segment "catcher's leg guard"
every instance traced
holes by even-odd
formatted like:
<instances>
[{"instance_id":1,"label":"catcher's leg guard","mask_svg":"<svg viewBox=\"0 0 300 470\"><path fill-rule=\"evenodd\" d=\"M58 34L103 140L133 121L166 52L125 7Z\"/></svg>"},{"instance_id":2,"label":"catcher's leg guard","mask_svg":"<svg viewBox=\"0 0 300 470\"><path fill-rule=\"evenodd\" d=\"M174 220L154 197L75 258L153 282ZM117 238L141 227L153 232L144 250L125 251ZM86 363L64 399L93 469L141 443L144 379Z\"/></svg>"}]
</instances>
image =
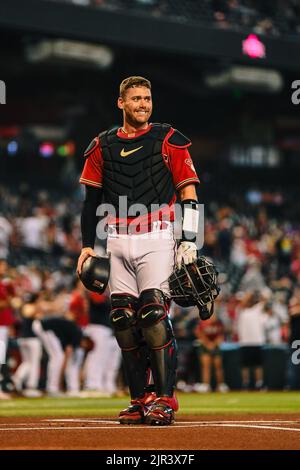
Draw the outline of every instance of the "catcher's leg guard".
<instances>
[{"instance_id":1,"label":"catcher's leg guard","mask_svg":"<svg viewBox=\"0 0 300 470\"><path fill-rule=\"evenodd\" d=\"M138 312L138 326L140 326L146 342L150 350L151 368L154 380L155 389L157 397L173 397L176 377L177 359L177 348L171 324L166 309L163 293L157 289L149 289L142 292L140 296L140 308Z\"/></svg>"},{"instance_id":2,"label":"catcher's leg guard","mask_svg":"<svg viewBox=\"0 0 300 470\"><path fill-rule=\"evenodd\" d=\"M136 326L136 307L137 299L129 295L114 294L111 296L112 308L110 319L118 343L122 351L125 371L128 382L130 393L133 400L139 399L144 397L147 384L147 373L150 362L148 349L143 339Z\"/></svg>"}]
</instances>

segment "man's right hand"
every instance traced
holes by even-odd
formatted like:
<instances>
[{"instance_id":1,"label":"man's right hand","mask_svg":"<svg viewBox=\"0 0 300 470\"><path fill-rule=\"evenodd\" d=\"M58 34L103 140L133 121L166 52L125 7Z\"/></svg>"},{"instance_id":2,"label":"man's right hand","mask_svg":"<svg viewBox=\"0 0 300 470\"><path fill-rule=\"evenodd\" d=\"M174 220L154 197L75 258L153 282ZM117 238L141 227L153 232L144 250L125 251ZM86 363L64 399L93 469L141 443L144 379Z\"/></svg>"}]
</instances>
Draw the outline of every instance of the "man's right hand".
<instances>
[{"instance_id":1,"label":"man's right hand","mask_svg":"<svg viewBox=\"0 0 300 470\"><path fill-rule=\"evenodd\" d=\"M96 252L90 247L86 247L81 250L81 253L79 257L77 267L77 271L78 275L80 275L82 270L82 266L86 259L91 256L97 256Z\"/></svg>"},{"instance_id":2,"label":"man's right hand","mask_svg":"<svg viewBox=\"0 0 300 470\"><path fill-rule=\"evenodd\" d=\"M197 260L197 247L195 243L193 242L185 241L181 241L177 251L176 261L177 265L178 268L181 269L182 263L187 264L189 264Z\"/></svg>"}]
</instances>

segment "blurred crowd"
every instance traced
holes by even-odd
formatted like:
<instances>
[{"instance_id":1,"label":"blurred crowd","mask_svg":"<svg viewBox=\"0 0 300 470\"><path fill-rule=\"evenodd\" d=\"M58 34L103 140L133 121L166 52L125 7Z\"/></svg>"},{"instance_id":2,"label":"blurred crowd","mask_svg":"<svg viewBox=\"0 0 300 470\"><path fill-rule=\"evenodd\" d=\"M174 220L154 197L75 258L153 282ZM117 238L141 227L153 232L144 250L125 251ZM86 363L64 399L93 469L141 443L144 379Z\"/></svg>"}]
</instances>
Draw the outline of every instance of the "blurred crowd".
<instances>
[{"instance_id":1,"label":"blurred crowd","mask_svg":"<svg viewBox=\"0 0 300 470\"><path fill-rule=\"evenodd\" d=\"M38 396L42 390L52 396L59 396L63 393L81 396L94 393L107 396L125 392L127 386L122 373L120 352L109 324L109 295L98 296L85 290L75 276L76 261L81 247L79 218L82 196L80 188L69 195L48 190L38 190L22 184L17 191L1 185L0 193L0 341L7 346L7 364L1 367L2 397L11 390L31 396ZM240 347L241 388L250 388L252 369L254 374L253 387L259 389L265 386L263 374L263 348L267 345L284 348L286 356L286 380L284 386L300 389L299 366L291 361L293 341L300 340L300 224L269 213L267 205L261 200L254 204L248 193L248 205L241 196L239 204L232 205L212 202L205 208L205 243L201 253L212 258L217 265L221 287L221 294L216 303L214 316L208 322L200 322L197 308L182 308L172 304L171 314L179 347L178 388L184 391L206 392L211 390L212 382L211 372L214 368L215 388L223 392L228 390L222 364L222 356L228 344ZM99 253L105 248L101 245L97 245Z\"/></svg>"},{"instance_id":2,"label":"blurred crowd","mask_svg":"<svg viewBox=\"0 0 300 470\"><path fill-rule=\"evenodd\" d=\"M298 0L258 0L205 0L201 1L191 0L54 0L85 6L89 6L101 8L109 10L129 10L143 14L146 13L158 18L163 16L182 22L203 23L201 24L209 23L223 29L247 30L259 34L275 35L284 34L297 34L300 30L300 5Z\"/></svg>"}]
</instances>

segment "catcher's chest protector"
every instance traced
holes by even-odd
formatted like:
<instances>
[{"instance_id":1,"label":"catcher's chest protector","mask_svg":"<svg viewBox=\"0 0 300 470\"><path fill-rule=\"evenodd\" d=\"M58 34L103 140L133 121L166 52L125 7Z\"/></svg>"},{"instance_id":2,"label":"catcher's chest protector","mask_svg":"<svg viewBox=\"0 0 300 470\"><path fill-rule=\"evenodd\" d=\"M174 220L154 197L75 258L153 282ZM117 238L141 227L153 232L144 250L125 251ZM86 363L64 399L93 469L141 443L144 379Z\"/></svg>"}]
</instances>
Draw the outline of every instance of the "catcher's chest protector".
<instances>
[{"instance_id":1,"label":"catcher's chest protector","mask_svg":"<svg viewBox=\"0 0 300 470\"><path fill-rule=\"evenodd\" d=\"M174 194L174 188L171 173L164 162L162 154L162 147L163 141L167 134L170 130L170 126L166 124L153 124L151 130L145 134L133 139L118 138L117 129L110 131L106 131L100 134L100 139L103 158L103 187L105 202L112 203L117 210L119 203L119 196L127 196L128 205L139 203L145 205L149 211L151 204L161 204L170 202Z\"/></svg>"}]
</instances>

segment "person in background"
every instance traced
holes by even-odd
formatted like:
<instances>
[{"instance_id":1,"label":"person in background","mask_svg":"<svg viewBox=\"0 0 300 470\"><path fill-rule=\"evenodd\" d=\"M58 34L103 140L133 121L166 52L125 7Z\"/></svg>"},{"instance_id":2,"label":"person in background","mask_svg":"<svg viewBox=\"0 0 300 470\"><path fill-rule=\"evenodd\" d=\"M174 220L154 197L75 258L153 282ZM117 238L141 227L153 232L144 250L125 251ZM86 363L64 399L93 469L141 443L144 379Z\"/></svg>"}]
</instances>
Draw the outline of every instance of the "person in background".
<instances>
[{"instance_id":1,"label":"person in background","mask_svg":"<svg viewBox=\"0 0 300 470\"><path fill-rule=\"evenodd\" d=\"M89 308L88 295L87 291L79 279L76 277L73 284L74 288L71 293L69 305L69 319L74 320L79 327L83 329L88 325L89 321Z\"/></svg>"},{"instance_id":2,"label":"person in background","mask_svg":"<svg viewBox=\"0 0 300 470\"><path fill-rule=\"evenodd\" d=\"M81 330L74 321L58 316L50 316L39 319L35 319L32 327L34 332L40 339L49 357L47 372L47 380L46 389L48 396L57 397L62 396L62 382L65 377L67 393L71 396L78 396L80 389L80 369L82 354L77 354L79 347L88 351L92 350L93 344L90 338L84 337Z\"/></svg>"},{"instance_id":3,"label":"person in background","mask_svg":"<svg viewBox=\"0 0 300 470\"><path fill-rule=\"evenodd\" d=\"M290 350L290 354L288 362L288 368L287 372L288 380L288 388L294 390L300 390L300 286L296 285L292 294L292 296L289 302L290 329L289 340Z\"/></svg>"},{"instance_id":4,"label":"person in background","mask_svg":"<svg viewBox=\"0 0 300 470\"><path fill-rule=\"evenodd\" d=\"M94 341L94 348L87 357L84 367L85 385L85 389L91 392L105 396L111 396L117 392L116 380L121 361L121 353L115 338L109 319L111 306L109 298L105 293L102 295L92 292L88 292L89 304L89 313L90 321L84 331Z\"/></svg>"},{"instance_id":5,"label":"person in background","mask_svg":"<svg viewBox=\"0 0 300 470\"><path fill-rule=\"evenodd\" d=\"M42 354L42 345L40 339L35 334L32 329L32 324L37 313L37 307L36 302L38 298L38 294L31 294L26 302L21 309L21 322L20 335L17 341L20 349L22 361L12 377L13 382L17 391L28 397L38 397L42 395L41 391L38 389L40 373L40 365ZM25 385L25 389L23 391L23 385Z\"/></svg>"},{"instance_id":6,"label":"person in background","mask_svg":"<svg viewBox=\"0 0 300 470\"><path fill-rule=\"evenodd\" d=\"M248 389L250 382L250 369L254 367L255 387L257 390L261 389L263 385L263 359L262 348L266 341L265 334L265 327L267 318L265 314L265 300L262 300L261 295L258 291L251 291L244 294L239 307L239 314L237 324L237 329L239 341L241 348L242 383L244 389Z\"/></svg>"},{"instance_id":7,"label":"person in background","mask_svg":"<svg viewBox=\"0 0 300 470\"><path fill-rule=\"evenodd\" d=\"M200 360L202 383L194 384L194 390L201 393L211 391L211 372L212 366L214 366L217 385L217 391L224 393L228 391L229 389L227 385L224 381L224 376L222 362L222 356L220 346L224 340L224 326L214 313L206 322L200 321L195 330L195 335L199 340L201 344L200 351Z\"/></svg>"},{"instance_id":8,"label":"person in background","mask_svg":"<svg viewBox=\"0 0 300 470\"><path fill-rule=\"evenodd\" d=\"M9 330L15 321L13 309L11 303L14 292L13 286L10 281L8 277L8 262L4 259L0 259L0 374L2 368L1 361L3 365L6 360L6 355L8 342ZM2 377L0 377L0 399L5 399L10 398L9 394L2 390Z\"/></svg>"}]
</instances>

